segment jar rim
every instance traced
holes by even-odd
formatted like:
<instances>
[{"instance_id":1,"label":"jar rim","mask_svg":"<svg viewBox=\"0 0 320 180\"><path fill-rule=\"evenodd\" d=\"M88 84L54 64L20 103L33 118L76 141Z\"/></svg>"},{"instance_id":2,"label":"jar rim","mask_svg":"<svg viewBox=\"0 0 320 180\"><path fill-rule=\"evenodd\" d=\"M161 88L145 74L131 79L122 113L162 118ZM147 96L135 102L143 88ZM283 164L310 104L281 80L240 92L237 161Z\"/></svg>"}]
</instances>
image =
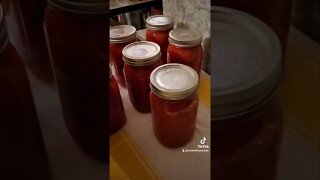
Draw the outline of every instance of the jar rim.
<instances>
[{"instance_id":1,"label":"jar rim","mask_svg":"<svg viewBox=\"0 0 320 180\"><path fill-rule=\"evenodd\" d=\"M192 96L196 92L199 85L199 78L197 72L192 68L183 64L173 63L168 64L162 65L153 70L150 76L150 87L151 91L161 98L169 100L179 100L186 99Z\"/></svg>"},{"instance_id":2,"label":"jar rim","mask_svg":"<svg viewBox=\"0 0 320 180\"><path fill-rule=\"evenodd\" d=\"M108 7L106 1L92 2L82 2L84 1L78 2L67 0L48 0L48 3L60 9L62 9L71 12L85 14L106 14L108 11Z\"/></svg>"},{"instance_id":3,"label":"jar rim","mask_svg":"<svg viewBox=\"0 0 320 180\"><path fill-rule=\"evenodd\" d=\"M169 43L179 47L193 47L201 45L202 41L202 33L199 31L194 29L180 28L178 29L174 29L169 32Z\"/></svg>"},{"instance_id":4,"label":"jar rim","mask_svg":"<svg viewBox=\"0 0 320 180\"><path fill-rule=\"evenodd\" d=\"M122 53L123 57L123 61L128 64L134 66L147 66L155 63L161 60L161 55L160 46L157 44L153 42L147 41L137 41L139 42L134 42L129 44L123 48Z\"/></svg>"},{"instance_id":5,"label":"jar rim","mask_svg":"<svg viewBox=\"0 0 320 180\"><path fill-rule=\"evenodd\" d=\"M156 31L168 30L173 29L174 25L173 21L170 17L163 15L153 15L155 16L151 16L146 19L146 25L147 29L153 30ZM165 19L165 20L161 22L165 22L163 23L159 24L154 24L156 23L151 21L155 19L161 19L159 18L164 19ZM166 22L164 21L168 21Z\"/></svg>"},{"instance_id":6,"label":"jar rim","mask_svg":"<svg viewBox=\"0 0 320 180\"><path fill-rule=\"evenodd\" d=\"M116 25L118 26L114 26L110 28L109 29L109 35L110 39L108 40L112 43L124 43L129 42L135 39L136 37L136 28L134 26L128 25ZM120 28L128 30L129 31L125 32L123 33L127 33L122 35L124 36L112 37L112 30L119 28Z\"/></svg>"}]
</instances>

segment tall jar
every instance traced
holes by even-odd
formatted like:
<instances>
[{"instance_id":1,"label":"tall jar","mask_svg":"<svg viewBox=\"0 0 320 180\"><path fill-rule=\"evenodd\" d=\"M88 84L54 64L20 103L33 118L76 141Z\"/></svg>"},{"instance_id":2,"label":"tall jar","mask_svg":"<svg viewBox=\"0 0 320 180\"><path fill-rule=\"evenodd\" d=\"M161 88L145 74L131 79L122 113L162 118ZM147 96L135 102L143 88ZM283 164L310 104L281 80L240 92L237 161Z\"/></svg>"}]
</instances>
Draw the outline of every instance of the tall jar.
<instances>
[{"instance_id":1,"label":"tall jar","mask_svg":"<svg viewBox=\"0 0 320 180\"><path fill-rule=\"evenodd\" d=\"M136 28L130 25L119 25L117 26L111 27L109 31L110 35L109 44L110 61L112 69L114 76L119 84L124 87L126 87L125 79L124 76L123 71L124 63L122 59L122 51L125 46L136 41Z\"/></svg>"},{"instance_id":2,"label":"tall jar","mask_svg":"<svg viewBox=\"0 0 320 180\"><path fill-rule=\"evenodd\" d=\"M167 62L170 63L178 63L186 65L192 68L200 75L202 65L203 57L203 49L201 45L202 41L202 36L201 32L196 30L190 29L175 29L169 32L169 43L170 43L167 50Z\"/></svg>"},{"instance_id":3,"label":"tall jar","mask_svg":"<svg viewBox=\"0 0 320 180\"><path fill-rule=\"evenodd\" d=\"M128 45L123 49L123 59L125 63L124 68L124 73L127 85L128 92L131 103L136 110L142 113L150 113L151 109L150 108L150 101L149 97L150 89L150 75L153 70L162 64L161 59L160 47L156 43L145 41L136 42Z\"/></svg>"},{"instance_id":4,"label":"tall jar","mask_svg":"<svg viewBox=\"0 0 320 180\"><path fill-rule=\"evenodd\" d=\"M87 154L97 159L107 162L108 158L108 92L108 75L107 54L108 50L106 29L107 27L107 13L108 9L105 0L94 1L90 0L49 0L44 19L44 27L48 46L61 101L64 118L67 127L74 139Z\"/></svg>"},{"instance_id":5,"label":"tall jar","mask_svg":"<svg viewBox=\"0 0 320 180\"><path fill-rule=\"evenodd\" d=\"M169 44L168 37L169 39L169 33L173 28L174 25L173 20L166 16L162 15L156 15L148 18L147 17L146 24L147 29L146 34L146 40L149 41L157 43L160 47L161 51L161 59L163 64L167 64L167 48Z\"/></svg>"},{"instance_id":6,"label":"tall jar","mask_svg":"<svg viewBox=\"0 0 320 180\"><path fill-rule=\"evenodd\" d=\"M277 95L276 89L281 75L281 44L275 33L265 24L259 20L245 13L226 8L213 8L213 15L212 24L215 24L211 36L213 37L212 46L212 74L214 78L212 92L213 96L212 103L212 120L211 127L213 147L211 158L212 179L221 180L228 180L232 179L243 180L253 179L266 180L276 180L277 171L277 164L283 129L283 115L280 101ZM238 32L233 30L238 28Z\"/></svg>"},{"instance_id":7,"label":"tall jar","mask_svg":"<svg viewBox=\"0 0 320 180\"><path fill-rule=\"evenodd\" d=\"M28 68L36 77L45 82L50 84L54 83L51 65L48 51L45 39L43 28L43 18L47 2L46 0L1 0L6 4L7 10L8 31L11 36L11 40L13 45L14 45L22 59Z\"/></svg>"},{"instance_id":8,"label":"tall jar","mask_svg":"<svg viewBox=\"0 0 320 180\"><path fill-rule=\"evenodd\" d=\"M115 133L123 127L126 121L126 117L124 109L120 92L118 85L115 78L114 77L111 72L111 69L109 69L110 73L109 74L110 77L109 82L109 135L111 135Z\"/></svg>"},{"instance_id":9,"label":"tall jar","mask_svg":"<svg viewBox=\"0 0 320 180\"><path fill-rule=\"evenodd\" d=\"M32 179L36 180L51 179L51 175L48 160L36 111L27 75L25 68L17 52L10 42L6 29L3 9L0 2L0 86L0 144L0 179Z\"/></svg>"},{"instance_id":10,"label":"tall jar","mask_svg":"<svg viewBox=\"0 0 320 180\"><path fill-rule=\"evenodd\" d=\"M150 84L151 90L150 97L153 126L154 131L157 138L164 146L171 148L178 148L188 143L192 138L195 132L197 113L199 101L197 93L198 83L198 76L195 70L185 65L173 63L171 64L162 65L153 71L150 77Z\"/></svg>"}]
</instances>

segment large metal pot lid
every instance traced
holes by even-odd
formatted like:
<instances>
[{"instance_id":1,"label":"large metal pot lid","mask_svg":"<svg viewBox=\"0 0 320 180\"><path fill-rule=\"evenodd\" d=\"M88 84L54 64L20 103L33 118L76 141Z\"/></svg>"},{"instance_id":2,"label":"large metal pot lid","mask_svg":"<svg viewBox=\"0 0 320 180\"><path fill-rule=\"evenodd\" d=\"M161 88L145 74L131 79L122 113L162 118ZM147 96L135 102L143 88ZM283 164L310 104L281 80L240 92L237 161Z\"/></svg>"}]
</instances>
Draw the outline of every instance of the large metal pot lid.
<instances>
[{"instance_id":1,"label":"large metal pot lid","mask_svg":"<svg viewBox=\"0 0 320 180\"><path fill-rule=\"evenodd\" d=\"M256 18L240 11L228 8L220 7L212 7L211 22L212 26L211 33L212 40L211 59L212 87L213 103L213 120L220 120L236 116L248 111L262 102L266 97L272 93L281 75L281 46L278 38L274 32L265 24Z\"/></svg>"}]
</instances>

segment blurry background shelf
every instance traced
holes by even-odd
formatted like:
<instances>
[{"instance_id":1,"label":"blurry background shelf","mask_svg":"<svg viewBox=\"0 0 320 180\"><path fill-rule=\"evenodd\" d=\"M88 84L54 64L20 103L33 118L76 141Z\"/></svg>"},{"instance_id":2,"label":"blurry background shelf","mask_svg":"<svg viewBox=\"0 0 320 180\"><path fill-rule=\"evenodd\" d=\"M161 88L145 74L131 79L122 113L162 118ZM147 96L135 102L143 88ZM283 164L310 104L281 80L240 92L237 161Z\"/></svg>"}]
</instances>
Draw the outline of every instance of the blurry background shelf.
<instances>
[{"instance_id":1,"label":"blurry background shelf","mask_svg":"<svg viewBox=\"0 0 320 180\"><path fill-rule=\"evenodd\" d=\"M123 0L111 0L110 3L110 13L109 11L110 16L113 16L141 9L148 8L155 6L162 6L162 0Z\"/></svg>"}]
</instances>

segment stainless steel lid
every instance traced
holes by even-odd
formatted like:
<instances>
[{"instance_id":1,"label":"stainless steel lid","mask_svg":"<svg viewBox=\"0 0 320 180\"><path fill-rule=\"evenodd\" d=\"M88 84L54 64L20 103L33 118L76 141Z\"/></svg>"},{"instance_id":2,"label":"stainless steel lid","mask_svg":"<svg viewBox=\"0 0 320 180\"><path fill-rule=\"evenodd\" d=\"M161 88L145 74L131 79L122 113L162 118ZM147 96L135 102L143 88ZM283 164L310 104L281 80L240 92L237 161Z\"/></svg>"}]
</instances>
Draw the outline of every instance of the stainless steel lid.
<instances>
[{"instance_id":1,"label":"stainless steel lid","mask_svg":"<svg viewBox=\"0 0 320 180\"><path fill-rule=\"evenodd\" d=\"M109 10L108 6L108 2L105 0L48 0L48 2L55 6L65 10L74 12L78 13L91 14L106 14Z\"/></svg>"},{"instance_id":2,"label":"stainless steel lid","mask_svg":"<svg viewBox=\"0 0 320 180\"><path fill-rule=\"evenodd\" d=\"M174 46L185 47L192 47L200 45L202 41L202 34L200 31L192 29L173 29L175 30L171 30L169 34L169 43L176 45Z\"/></svg>"},{"instance_id":3,"label":"stainless steel lid","mask_svg":"<svg viewBox=\"0 0 320 180\"><path fill-rule=\"evenodd\" d=\"M133 43L132 43L128 45L123 49L122 53L124 62L130 65L135 66L144 66L152 64L160 60L161 56L160 50L160 46L155 43L147 41L141 41Z\"/></svg>"},{"instance_id":4,"label":"stainless steel lid","mask_svg":"<svg viewBox=\"0 0 320 180\"><path fill-rule=\"evenodd\" d=\"M4 10L0 2L0 52L2 51L6 44L7 41L8 43L8 35L7 31L6 26L4 15Z\"/></svg>"},{"instance_id":5,"label":"stainless steel lid","mask_svg":"<svg viewBox=\"0 0 320 180\"><path fill-rule=\"evenodd\" d=\"M212 40L211 65L212 79L212 93L213 97L212 114L213 120L220 120L238 116L248 112L266 99L274 90L281 75L281 46L279 40L274 32L265 24L259 20L245 13L233 9L218 7L212 7L212 18L211 23L214 24L211 34Z\"/></svg>"},{"instance_id":6,"label":"stainless steel lid","mask_svg":"<svg viewBox=\"0 0 320 180\"><path fill-rule=\"evenodd\" d=\"M117 26L111 27L109 31L110 35L110 42L115 43L125 43L131 41L136 38L136 28L130 25L119 25Z\"/></svg>"},{"instance_id":7,"label":"stainless steel lid","mask_svg":"<svg viewBox=\"0 0 320 180\"><path fill-rule=\"evenodd\" d=\"M146 19L146 26L148 29L155 30L168 30L173 29L174 24L172 19L166 16L162 15L154 15L156 16L151 16Z\"/></svg>"},{"instance_id":8,"label":"stainless steel lid","mask_svg":"<svg viewBox=\"0 0 320 180\"><path fill-rule=\"evenodd\" d=\"M173 100L178 100L185 99L193 95L197 91L198 85L198 77L197 72L188 66L182 64L173 63L167 64L161 66L157 68L151 73L150 78L150 87L152 91L158 96L164 99Z\"/></svg>"}]
</instances>

